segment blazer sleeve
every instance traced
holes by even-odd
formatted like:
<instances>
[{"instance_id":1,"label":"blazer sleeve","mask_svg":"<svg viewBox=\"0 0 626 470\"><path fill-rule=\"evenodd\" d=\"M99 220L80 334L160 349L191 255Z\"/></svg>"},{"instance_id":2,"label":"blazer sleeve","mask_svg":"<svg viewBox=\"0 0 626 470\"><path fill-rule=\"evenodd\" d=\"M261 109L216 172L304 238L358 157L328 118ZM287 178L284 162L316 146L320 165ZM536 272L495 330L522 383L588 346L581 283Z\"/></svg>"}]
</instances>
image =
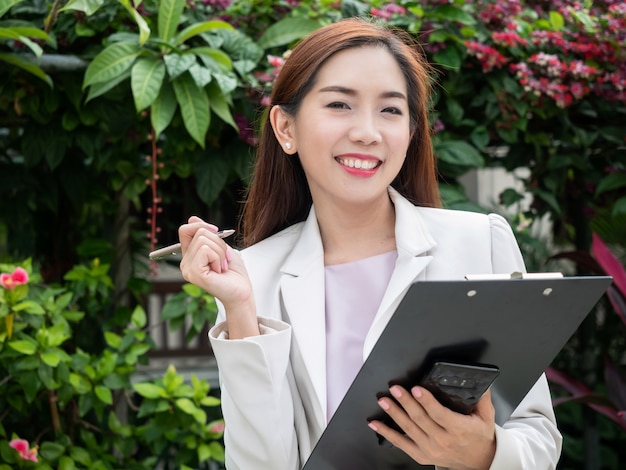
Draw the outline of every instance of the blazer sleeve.
<instances>
[{"instance_id":1,"label":"blazer sleeve","mask_svg":"<svg viewBox=\"0 0 626 470\"><path fill-rule=\"evenodd\" d=\"M558 430L547 380L543 374L513 413L507 422L501 427L496 425L496 454L490 470L522 470L527 469L546 470L555 468L560 456L562 444L562 437ZM523 259L511 228L505 219L492 213L489 217L491 229L493 273L525 272Z\"/></svg>"},{"instance_id":2,"label":"blazer sleeve","mask_svg":"<svg viewBox=\"0 0 626 470\"><path fill-rule=\"evenodd\" d=\"M258 318L262 335L238 340L229 340L225 322L218 323L208 332L220 373L221 401L223 416L226 424L224 435L226 458L226 467L230 470L254 470L296 469L300 467L296 434L294 427L294 408L288 378L291 326L276 319Z\"/></svg>"}]
</instances>

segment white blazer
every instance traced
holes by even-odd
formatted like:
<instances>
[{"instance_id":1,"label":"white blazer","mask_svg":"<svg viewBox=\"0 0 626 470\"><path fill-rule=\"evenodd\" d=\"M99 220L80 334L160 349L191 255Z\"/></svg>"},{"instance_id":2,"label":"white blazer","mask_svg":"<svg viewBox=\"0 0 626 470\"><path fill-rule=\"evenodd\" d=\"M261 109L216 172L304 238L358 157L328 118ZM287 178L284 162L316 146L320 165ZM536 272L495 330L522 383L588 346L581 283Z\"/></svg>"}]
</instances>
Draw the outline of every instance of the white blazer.
<instances>
[{"instance_id":1,"label":"white blazer","mask_svg":"<svg viewBox=\"0 0 626 470\"><path fill-rule=\"evenodd\" d=\"M218 321L209 334L220 373L222 408L225 424L226 465L228 470L296 470L302 467L326 425L326 398L324 254L315 212L313 207L307 220L292 226L242 251L242 255L253 285L261 336L229 341L221 305ZM524 263L512 231L506 221L498 215L416 207L390 187L389 192L396 211L395 233L398 257L387 290L365 340L363 358L367 357L395 309L412 283L421 280L463 279L466 274L508 273L524 270ZM561 436L557 429L546 377L541 378L503 427L496 426L497 451L491 470L539 470L555 468L561 449Z\"/></svg>"}]
</instances>

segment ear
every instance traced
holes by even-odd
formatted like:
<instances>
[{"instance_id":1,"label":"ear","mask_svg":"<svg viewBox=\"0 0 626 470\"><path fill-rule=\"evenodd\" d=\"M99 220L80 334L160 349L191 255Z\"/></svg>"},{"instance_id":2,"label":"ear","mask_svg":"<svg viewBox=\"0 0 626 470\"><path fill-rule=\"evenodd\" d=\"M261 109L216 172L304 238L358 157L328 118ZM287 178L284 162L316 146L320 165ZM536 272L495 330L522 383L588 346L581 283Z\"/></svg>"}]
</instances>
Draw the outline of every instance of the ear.
<instances>
[{"instance_id":1,"label":"ear","mask_svg":"<svg viewBox=\"0 0 626 470\"><path fill-rule=\"evenodd\" d=\"M269 116L271 125L276 138L286 154L292 155L296 153L297 149L293 131L293 117L286 112L279 106L273 106L270 112L270 116Z\"/></svg>"}]
</instances>

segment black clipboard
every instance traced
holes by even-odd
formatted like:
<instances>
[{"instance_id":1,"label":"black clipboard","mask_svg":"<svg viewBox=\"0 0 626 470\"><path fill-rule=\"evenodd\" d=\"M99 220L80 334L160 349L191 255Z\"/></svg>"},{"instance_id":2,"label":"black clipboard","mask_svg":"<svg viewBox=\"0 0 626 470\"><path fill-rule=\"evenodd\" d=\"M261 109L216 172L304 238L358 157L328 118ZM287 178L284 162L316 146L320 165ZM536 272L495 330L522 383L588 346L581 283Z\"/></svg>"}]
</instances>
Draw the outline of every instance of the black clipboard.
<instances>
[{"instance_id":1,"label":"black clipboard","mask_svg":"<svg viewBox=\"0 0 626 470\"><path fill-rule=\"evenodd\" d=\"M469 280L449 281L420 281L410 287L358 374L304 466L304 470L380 470L434 468L410 462L403 452L388 445L381 445L377 434L367 426L368 419L382 416L376 400L377 396L388 393L389 383L416 383L431 360L446 360L454 362L478 362L498 365L501 373L491 388L497 424L503 424L546 369L610 285L612 278L607 276L581 276L544 279Z\"/></svg>"}]
</instances>

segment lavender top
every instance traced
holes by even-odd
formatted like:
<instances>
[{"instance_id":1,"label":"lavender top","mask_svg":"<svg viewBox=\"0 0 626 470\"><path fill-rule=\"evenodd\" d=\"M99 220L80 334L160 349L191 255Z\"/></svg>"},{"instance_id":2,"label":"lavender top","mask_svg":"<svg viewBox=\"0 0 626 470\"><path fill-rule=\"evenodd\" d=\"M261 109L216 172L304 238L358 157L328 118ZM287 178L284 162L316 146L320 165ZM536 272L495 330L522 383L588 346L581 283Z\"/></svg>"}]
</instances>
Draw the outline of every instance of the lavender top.
<instances>
[{"instance_id":1,"label":"lavender top","mask_svg":"<svg viewBox=\"0 0 626 470\"><path fill-rule=\"evenodd\" d=\"M363 347L365 338L380 305L395 266L397 251L386 253L343 264L325 266L326 348L327 398L327 420L331 418L363 363Z\"/></svg>"}]
</instances>

